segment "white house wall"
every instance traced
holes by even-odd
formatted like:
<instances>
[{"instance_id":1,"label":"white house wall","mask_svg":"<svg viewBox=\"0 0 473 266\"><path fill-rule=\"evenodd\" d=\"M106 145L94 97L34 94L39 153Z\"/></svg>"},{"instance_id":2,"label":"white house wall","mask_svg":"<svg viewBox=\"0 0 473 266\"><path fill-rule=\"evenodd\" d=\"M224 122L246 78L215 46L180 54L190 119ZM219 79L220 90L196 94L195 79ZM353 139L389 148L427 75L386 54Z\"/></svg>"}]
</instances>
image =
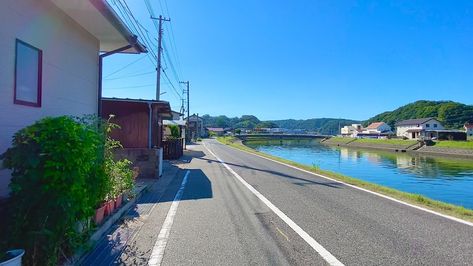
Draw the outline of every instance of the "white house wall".
<instances>
[{"instance_id":1,"label":"white house wall","mask_svg":"<svg viewBox=\"0 0 473 266\"><path fill-rule=\"evenodd\" d=\"M20 129L46 116L73 115L93 114L97 112L98 78L98 56L99 44L98 40L86 31L48 0L2 0L0 11L0 149L1 154L9 147L13 134ZM42 102L41 107L35 107L13 104L14 90L15 50L16 38L43 50L42 73ZM0 170L0 196L5 195L6 170Z\"/></svg>"}]
</instances>

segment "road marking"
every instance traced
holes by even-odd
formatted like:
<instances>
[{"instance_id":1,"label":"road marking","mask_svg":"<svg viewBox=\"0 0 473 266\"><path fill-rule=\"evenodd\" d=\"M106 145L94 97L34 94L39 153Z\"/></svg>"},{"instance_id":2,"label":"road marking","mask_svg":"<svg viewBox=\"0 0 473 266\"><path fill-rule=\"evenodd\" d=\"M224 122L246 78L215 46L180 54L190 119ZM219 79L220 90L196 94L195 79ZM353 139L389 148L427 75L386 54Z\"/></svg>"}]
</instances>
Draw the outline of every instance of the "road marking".
<instances>
[{"instance_id":1,"label":"road marking","mask_svg":"<svg viewBox=\"0 0 473 266\"><path fill-rule=\"evenodd\" d=\"M246 151L235 148L227 145L221 144L232 149L252 155L286 166L306 173L319 177L351 187L371 194L393 201L410 207L430 213L450 220L470 226L473 226L473 223L465 220L448 215L443 214L432 210L402 201L379 193L350 184L325 176L321 174L317 174L285 163L256 154Z\"/></svg>"},{"instance_id":2,"label":"road marking","mask_svg":"<svg viewBox=\"0 0 473 266\"><path fill-rule=\"evenodd\" d=\"M169 237L176 213L186 185L190 172L189 169L186 173L179 189L175 196L161 229L152 251L151 255L148 262L148 265L156 266L157 265L161 265L165 250Z\"/></svg>"},{"instance_id":3,"label":"road marking","mask_svg":"<svg viewBox=\"0 0 473 266\"><path fill-rule=\"evenodd\" d=\"M204 147L239 181L246 187L258 198L267 206L281 219L290 227L305 241L329 264L332 265L343 266L343 264L327 250L314 239L292 220L252 186L248 183L213 152L204 144Z\"/></svg>"}]
</instances>

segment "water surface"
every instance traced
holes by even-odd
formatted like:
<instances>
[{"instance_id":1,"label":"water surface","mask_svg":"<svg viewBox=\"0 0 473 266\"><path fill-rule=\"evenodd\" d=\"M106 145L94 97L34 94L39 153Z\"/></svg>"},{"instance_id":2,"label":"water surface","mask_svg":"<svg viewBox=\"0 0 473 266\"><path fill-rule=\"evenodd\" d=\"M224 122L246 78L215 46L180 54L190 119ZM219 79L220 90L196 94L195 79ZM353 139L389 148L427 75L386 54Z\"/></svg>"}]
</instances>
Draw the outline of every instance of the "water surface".
<instances>
[{"instance_id":1,"label":"water surface","mask_svg":"<svg viewBox=\"0 0 473 266\"><path fill-rule=\"evenodd\" d=\"M430 198L462 206L473 209L473 160L450 158L433 157L414 154L367 150L339 147L331 147L320 144L319 140L280 140L270 141L247 142L246 145L263 152L303 164L317 166L324 170L328 170L381 185L397 189L402 191L424 195Z\"/></svg>"}]
</instances>

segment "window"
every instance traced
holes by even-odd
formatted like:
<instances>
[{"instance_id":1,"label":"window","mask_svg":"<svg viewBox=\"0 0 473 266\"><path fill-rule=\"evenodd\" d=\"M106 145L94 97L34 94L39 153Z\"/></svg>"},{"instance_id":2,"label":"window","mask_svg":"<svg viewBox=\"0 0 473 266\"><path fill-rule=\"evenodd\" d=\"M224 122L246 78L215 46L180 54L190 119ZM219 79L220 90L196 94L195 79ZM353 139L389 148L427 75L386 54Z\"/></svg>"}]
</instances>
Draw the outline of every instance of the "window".
<instances>
[{"instance_id":1,"label":"window","mask_svg":"<svg viewBox=\"0 0 473 266\"><path fill-rule=\"evenodd\" d=\"M437 124L433 124L434 128L437 128Z\"/></svg>"},{"instance_id":2,"label":"window","mask_svg":"<svg viewBox=\"0 0 473 266\"><path fill-rule=\"evenodd\" d=\"M426 127L429 128L430 126L430 124L426 124Z\"/></svg>"},{"instance_id":3,"label":"window","mask_svg":"<svg viewBox=\"0 0 473 266\"><path fill-rule=\"evenodd\" d=\"M15 76L14 95L14 103L24 105L37 107L41 107L42 74L42 51L22 41L17 39L16 42Z\"/></svg>"}]
</instances>

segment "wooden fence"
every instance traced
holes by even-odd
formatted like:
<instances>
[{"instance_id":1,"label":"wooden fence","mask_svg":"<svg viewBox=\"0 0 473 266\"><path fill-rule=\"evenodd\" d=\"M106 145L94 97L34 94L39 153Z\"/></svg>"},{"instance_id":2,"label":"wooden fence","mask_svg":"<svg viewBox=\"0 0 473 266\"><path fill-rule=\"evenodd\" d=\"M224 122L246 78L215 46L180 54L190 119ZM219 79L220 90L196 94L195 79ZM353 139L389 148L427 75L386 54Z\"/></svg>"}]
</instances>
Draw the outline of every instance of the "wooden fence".
<instances>
[{"instance_id":1,"label":"wooden fence","mask_svg":"<svg viewBox=\"0 0 473 266\"><path fill-rule=\"evenodd\" d=\"M184 141L183 138L178 138L180 139L165 140L162 142L163 148L163 159L168 160L172 160L180 158L183 154L183 145Z\"/></svg>"}]
</instances>

